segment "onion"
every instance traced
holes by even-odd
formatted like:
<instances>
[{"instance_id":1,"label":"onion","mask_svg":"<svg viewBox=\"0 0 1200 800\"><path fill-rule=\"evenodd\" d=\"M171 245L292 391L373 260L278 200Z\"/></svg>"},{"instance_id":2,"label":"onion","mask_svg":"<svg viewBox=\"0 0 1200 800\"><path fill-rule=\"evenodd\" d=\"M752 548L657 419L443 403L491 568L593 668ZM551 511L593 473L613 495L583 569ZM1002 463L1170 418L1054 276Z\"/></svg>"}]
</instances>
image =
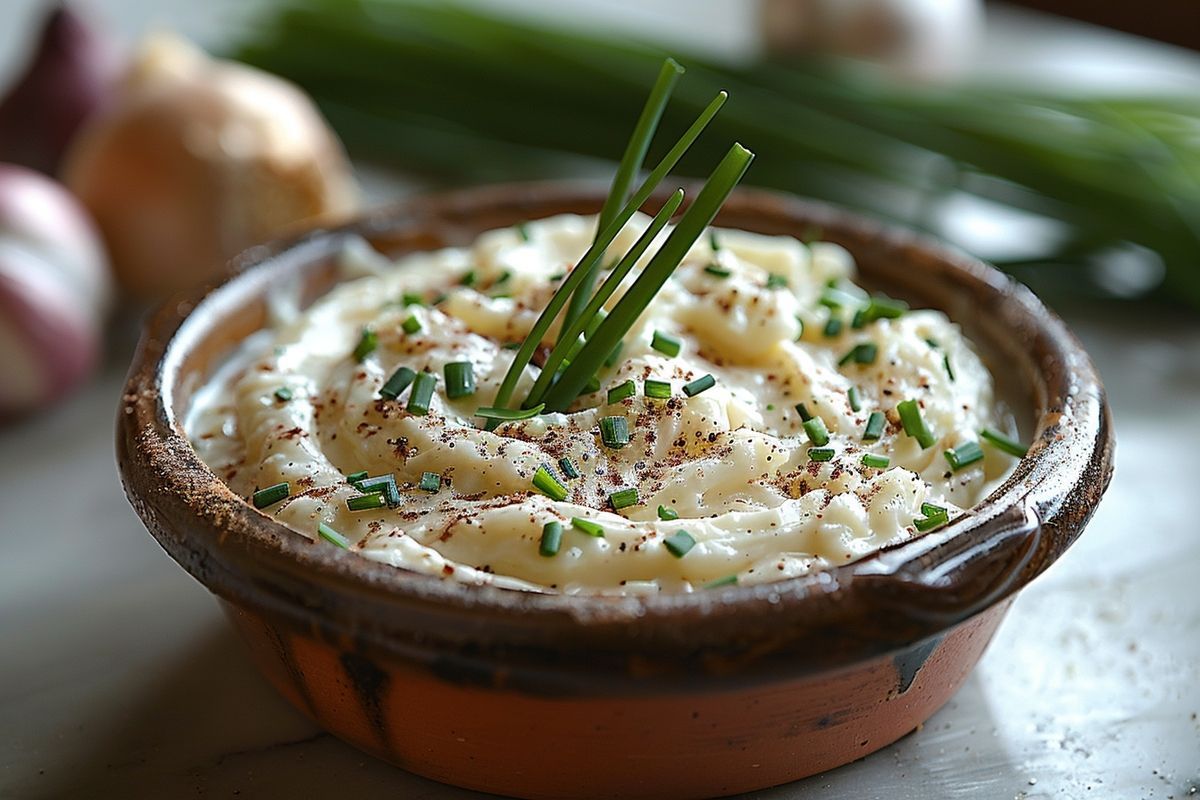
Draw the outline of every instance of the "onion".
<instances>
[{"instance_id":1,"label":"onion","mask_svg":"<svg viewBox=\"0 0 1200 800\"><path fill-rule=\"evenodd\" d=\"M64 179L100 224L119 282L136 298L154 298L201 283L220 273L226 260L241 250L274 237L300 221L349 214L356 207L357 187L342 147L306 95L289 82L245 65L212 59L189 44L174 37L158 36L147 41L129 68L114 106L87 124L66 158Z\"/></svg>"},{"instance_id":2,"label":"onion","mask_svg":"<svg viewBox=\"0 0 1200 800\"><path fill-rule=\"evenodd\" d=\"M56 181L21 166L0 164L0 375L0 418L14 416L43 406L82 382L91 372L99 356L101 336L111 296L111 281L99 236L77 201Z\"/></svg>"},{"instance_id":3,"label":"onion","mask_svg":"<svg viewBox=\"0 0 1200 800\"><path fill-rule=\"evenodd\" d=\"M25 71L0 104L0 161L24 165L49 174L55 174L64 151L82 123L107 104L111 96L117 68L114 48L68 7L59 5L47 16L37 48Z\"/></svg>"},{"instance_id":4,"label":"onion","mask_svg":"<svg viewBox=\"0 0 1200 800\"><path fill-rule=\"evenodd\" d=\"M982 0L765 0L762 15L762 29L769 49L775 52L818 52L875 61L904 76L928 79L941 79L954 76L968 65L978 43L983 25Z\"/></svg>"}]
</instances>

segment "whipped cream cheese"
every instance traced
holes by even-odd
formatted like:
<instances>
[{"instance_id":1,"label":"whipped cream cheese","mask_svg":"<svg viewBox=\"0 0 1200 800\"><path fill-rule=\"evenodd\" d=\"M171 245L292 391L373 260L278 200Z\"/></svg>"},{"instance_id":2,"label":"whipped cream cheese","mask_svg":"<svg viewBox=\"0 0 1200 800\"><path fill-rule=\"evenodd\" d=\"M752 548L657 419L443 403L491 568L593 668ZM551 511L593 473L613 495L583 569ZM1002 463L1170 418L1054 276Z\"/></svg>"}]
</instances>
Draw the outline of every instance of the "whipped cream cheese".
<instances>
[{"instance_id":1,"label":"whipped cream cheese","mask_svg":"<svg viewBox=\"0 0 1200 800\"><path fill-rule=\"evenodd\" d=\"M1013 429L994 395L991 377L956 325L938 311L918 310L853 324L870 297L853 285L854 260L838 245L719 229L699 241L626 337L618 356L599 373L599 391L581 395L567 413L549 413L485 429L475 410L490 405L519 343L594 235L595 218L564 215L484 234L470 247L412 254L392 264L360 242L344 251L345 281L303 311L280 300L272 326L251 338L197 395L184 426L199 455L236 492L248 498L258 489L286 481L289 495L262 510L314 540L321 522L340 533L361 557L450 579L538 591L613 593L691 591L715 583L772 581L860 558L888 544L918 536L923 503L944 506L952 518L980 501L1014 464L1014 458L984 444L982 459L954 470L943 451L978 440L981 428ZM437 377L427 415L407 410L408 388L395 400L380 397L381 386L401 366ZM347 503L362 494L346 477L394 475L399 502L356 512ZM448 398L445 365L469 361L476 389L466 397ZM913 399L934 441L926 448L904 429L896 406ZM560 502L534 490L532 476L543 465L568 490ZM623 417L630 435L623 447L608 446L599 431L604 417ZM556 555L541 554L543 526L555 520L564 528ZM638 214L609 253L625 252L650 221ZM670 382L668 399L646 397L645 380ZM632 379L635 394L609 404L606 391ZM654 347L656 332L681 343L675 356ZM712 387L689 397L682 387L710 374ZM633 488L637 502L615 509L611 494ZM523 398L539 372L527 366L515 396ZM863 439L874 411L883 416L878 439ZM354 356L366 328L378 341L373 350ZM865 454L887 458L886 468L864 464ZM798 404L817 423L806 430ZM641 262L647 262L669 231L664 231ZM564 458L579 476L565 474Z\"/></svg>"}]
</instances>

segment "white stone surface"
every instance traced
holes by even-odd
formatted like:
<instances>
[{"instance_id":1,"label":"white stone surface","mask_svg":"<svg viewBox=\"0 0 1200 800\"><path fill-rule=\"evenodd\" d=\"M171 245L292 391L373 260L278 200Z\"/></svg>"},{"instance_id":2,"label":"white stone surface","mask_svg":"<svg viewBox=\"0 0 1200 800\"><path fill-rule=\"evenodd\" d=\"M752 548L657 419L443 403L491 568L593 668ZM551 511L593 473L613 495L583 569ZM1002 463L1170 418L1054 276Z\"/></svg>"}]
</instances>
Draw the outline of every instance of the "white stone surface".
<instances>
[{"instance_id":1,"label":"white stone surface","mask_svg":"<svg viewBox=\"0 0 1200 800\"><path fill-rule=\"evenodd\" d=\"M88 389L47 414L0 431L0 798L328 797L449 799L479 796L422 780L374 760L318 730L278 698L254 669L208 593L161 552L124 501L113 458L113 421L130 342L119 335L108 368ZM1112 395L1119 442L1117 476L1089 531L1061 561L1025 591L965 688L920 731L863 761L812 779L755 795L773 800L809 798L1184 798L1200 792L1200 531L1196 513L1200 441L1200 318L1178 312L1113 305L1069 310L1066 315L1095 357ZM216 36L242 6L235 1L192 3L157 2L154 16L202 37ZM7 75L32 2L7 0L0 35L0 75ZM126 33L137 29L143 16L136 0L106 0L101 4Z\"/></svg>"}]
</instances>

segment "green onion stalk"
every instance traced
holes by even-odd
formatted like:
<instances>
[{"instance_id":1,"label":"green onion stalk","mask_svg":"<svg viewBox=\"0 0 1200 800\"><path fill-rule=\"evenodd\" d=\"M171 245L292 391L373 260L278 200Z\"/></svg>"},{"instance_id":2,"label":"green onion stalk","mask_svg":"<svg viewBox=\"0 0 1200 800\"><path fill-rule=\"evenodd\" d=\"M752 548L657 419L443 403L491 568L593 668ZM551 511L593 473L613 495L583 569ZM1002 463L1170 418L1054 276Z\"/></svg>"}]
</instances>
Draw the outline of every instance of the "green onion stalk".
<instances>
[{"instance_id":1,"label":"green onion stalk","mask_svg":"<svg viewBox=\"0 0 1200 800\"><path fill-rule=\"evenodd\" d=\"M859 69L825 63L757 63L736 66L676 51L689 70L668 107L645 101L645 88L659 73L661 89L676 78L661 45L630 42L627 37L509 20L486 12L412 0L278 0L235 49L238 58L293 79L311 93L355 155L435 172L442 181L478 182L579 173L582 157L608 159L625 152L604 221L615 217L645 151L644 137L629 138L630 125L681 130L697 117L720 89L737 98L679 163L682 174L705 174L731 140L753 142L759 158L749 182L824 199L953 239L956 230L945 225L961 199L980 200L1032 216L1048 233L1037 238L1012 232L1021 248L981 253L1040 287L1141 297L1146 291L1200 308L1200 97L1070 95L1020 85L900 86ZM1145 265L1161 261L1161 275L1136 284L1114 282L1101 263L1115 253L1137 253ZM569 297L568 322L580 315L595 274L589 267L583 291Z\"/></svg>"}]
</instances>

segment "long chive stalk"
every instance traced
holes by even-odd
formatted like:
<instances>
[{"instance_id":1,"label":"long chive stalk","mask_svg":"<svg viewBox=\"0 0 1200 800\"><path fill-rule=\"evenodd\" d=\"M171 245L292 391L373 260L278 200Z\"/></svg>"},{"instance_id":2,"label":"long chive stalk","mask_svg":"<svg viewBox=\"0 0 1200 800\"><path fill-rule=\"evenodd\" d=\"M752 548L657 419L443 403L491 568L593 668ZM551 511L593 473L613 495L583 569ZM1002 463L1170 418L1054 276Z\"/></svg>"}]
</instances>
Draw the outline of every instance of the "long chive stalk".
<instances>
[{"instance_id":1,"label":"long chive stalk","mask_svg":"<svg viewBox=\"0 0 1200 800\"><path fill-rule=\"evenodd\" d=\"M541 372L534 384L524 405L528 406L540 403L544 394L551 384L558 369L587 325L596 318L605 303L616 290L622 281L681 205L685 193L680 189L671 196L630 250L622 258L578 317L563 329L565 334L548 356Z\"/></svg>"},{"instance_id":2,"label":"long chive stalk","mask_svg":"<svg viewBox=\"0 0 1200 800\"><path fill-rule=\"evenodd\" d=\"M517 383L526 365L530 363L535 350L572 293L583 281L587 272L596 263L632 216L649 198L652 193L704 130L726 100L727 94L720 91L649 175L635 194L621 209L612 222L593 243L547 304L518 350L499 388L494 403L496 407L508 407ZM612 351L615 342L605 356Z\"/></svg>"},{"instance_id":3,"label":"long chive stalk","mask_svg":"<svg viewBox=\"0 0 1200 800\"><path fill-rule=\"evenodd\" d=\"M641 166L675 84L685 70L671 58L666 58L662 66L659 75L643 109L617 168L610 191L600 212L597 223L597 238L613 220L628 197L633 180ZM599 267L598 261L585 275L572 295L565 314L559 342L563 341L567 325L580 317L592 294Z\"/></svg>"},{"instance_id":4,"label":"long chive stalk","mask_svg":"<svg viewBox=\"0 0 1200 800\"><path fill-rule=\"evenodd\" d=\"M685 213L670 235L634 283L603 321L545 396L546 407L551 410L565 410L597 371L604 360L637 319L712 221L727 197L748 169L754 155L739 144L734 144L711 175L694 202Z\"/></svg>"}]
</instances>

